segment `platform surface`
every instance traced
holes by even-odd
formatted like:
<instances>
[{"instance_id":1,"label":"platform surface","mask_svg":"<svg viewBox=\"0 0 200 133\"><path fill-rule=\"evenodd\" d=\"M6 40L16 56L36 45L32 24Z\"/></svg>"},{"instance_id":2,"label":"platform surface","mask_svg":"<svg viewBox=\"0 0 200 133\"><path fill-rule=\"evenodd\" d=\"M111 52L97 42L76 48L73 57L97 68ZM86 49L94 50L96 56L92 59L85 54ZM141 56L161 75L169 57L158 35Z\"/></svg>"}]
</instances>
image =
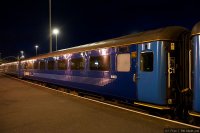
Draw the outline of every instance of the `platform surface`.
<instances>
[{"instance_id":1,"label":"platform surface","mask_svg":"<svg viewBox=\"0 0 200 133\"><path fill-rule=\"evenodd\" d=\"M68 95L64 95L60 93L56 93L45 88L29 84L6 76L0 73L0 133L49 133L53 132L60 133L163 133L165 128L189 128L186 126L154 118L123 110L105 105L86 100L76 97Z\"/></svg>"}]
</instances>

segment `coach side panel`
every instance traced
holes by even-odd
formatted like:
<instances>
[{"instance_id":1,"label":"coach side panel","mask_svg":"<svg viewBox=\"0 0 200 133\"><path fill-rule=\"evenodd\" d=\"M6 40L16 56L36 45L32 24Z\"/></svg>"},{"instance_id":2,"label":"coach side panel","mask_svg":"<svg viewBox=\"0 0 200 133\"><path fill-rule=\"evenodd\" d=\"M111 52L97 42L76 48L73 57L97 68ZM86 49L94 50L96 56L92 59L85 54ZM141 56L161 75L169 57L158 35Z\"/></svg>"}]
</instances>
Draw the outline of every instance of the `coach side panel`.
<instances>
[{"instance_id":1,"label":"coach side panel","mask_svg":"<svg viewBox=\"0 0 200 133\"><path fill-rule=\"evenodd\" d=\"M195 112L199 112L200 114L200 35L195 35L197 36L194 36L192 40L193 50L193 108Z\"/></svg>"}]
</instances>

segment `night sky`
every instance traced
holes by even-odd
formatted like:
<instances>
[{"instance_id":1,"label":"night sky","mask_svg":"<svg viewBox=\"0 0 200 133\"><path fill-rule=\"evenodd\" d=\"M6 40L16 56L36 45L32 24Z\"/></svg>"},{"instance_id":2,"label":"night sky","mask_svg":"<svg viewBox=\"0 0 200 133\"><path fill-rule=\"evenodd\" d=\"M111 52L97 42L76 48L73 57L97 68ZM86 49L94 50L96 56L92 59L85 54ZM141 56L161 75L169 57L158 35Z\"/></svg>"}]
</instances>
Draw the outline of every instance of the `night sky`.
<instances>
[{"instance_id":1,"label":"night sky","mask_svg":"<svg viewBox=\"0 0 200 133\"><path fill-rule=\"evenodd\" d=\"M81 0L52 0L52 28L56 27L60 29L60 33L58 36L58 49L62 49L88 43L99 41L133 33L139 32L172 25L177 25L185 27L191 30L192 26L200 20L200 13L198 0L194 1L190 0L186 2L179 0L123 0L119 1L115 0L95 0L91 1ZM0 2L0 52L2 53L2 57L11 56L18 56L20 51L23 50L27 58L35 55L35 50L34 46L37 42L39 45L39 54L47 53L49 50L49 19L48 0L5 0ZM55 50L55 36L53 36L53 50Z\"/></svg>"}]
</instances>

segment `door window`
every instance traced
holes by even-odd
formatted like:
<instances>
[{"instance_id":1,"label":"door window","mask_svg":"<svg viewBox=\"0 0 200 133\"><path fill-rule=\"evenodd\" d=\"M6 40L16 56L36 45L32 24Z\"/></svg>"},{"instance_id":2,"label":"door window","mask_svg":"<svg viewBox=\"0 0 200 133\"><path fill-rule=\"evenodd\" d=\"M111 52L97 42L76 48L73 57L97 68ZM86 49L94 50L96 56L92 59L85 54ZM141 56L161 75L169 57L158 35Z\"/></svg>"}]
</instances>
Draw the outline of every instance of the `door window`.
<instances>
[{"instance_id":1,"label":"door window","mask_svg":"<svg viewBox=\"0 0 200 133\"><path fill-rule=\"evenodd\" d=\"M149 72L153 71L153 52L142 52L140 55L140 70L143 71Z\"/></svg>"}]
</instances>

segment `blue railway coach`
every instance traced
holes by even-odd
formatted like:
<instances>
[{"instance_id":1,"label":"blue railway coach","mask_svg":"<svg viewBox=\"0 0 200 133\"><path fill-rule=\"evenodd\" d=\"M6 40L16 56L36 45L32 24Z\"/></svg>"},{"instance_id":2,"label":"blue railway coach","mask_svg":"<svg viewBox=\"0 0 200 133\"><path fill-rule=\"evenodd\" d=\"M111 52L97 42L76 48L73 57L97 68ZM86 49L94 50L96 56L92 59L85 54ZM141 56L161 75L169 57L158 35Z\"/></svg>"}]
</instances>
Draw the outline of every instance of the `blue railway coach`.
<instances>
[{"instance_id":1,"label":"blue railway coach","mask_svg":"<svg viewBox=\"0 0 200 133\"><path fill-rule=\"evenodd\" d=\"M184 28L176 26L171 27L168 27L125 36L89 44L79 46L41 55L20 61L19 66L19 76L22 77L68 87L76 88L80 91L88 92L104 96L118 99L130 102L134 102L134 104L151 107L159 109L170 109L171 107L180 106L180 91L190 87L188 80L189 70L187 66L189 55L189 38L190 32ZM199 36L193 37L199 39ZM198 111L200 109L195 107Z\"/></svg>"},{"instance_id":2,"label":"blue railway coach","mask_svg":"<svg viewBox=\"0 0 200 133\"><path fill-rule=\"evenodd\" d=\"M200 22L198 23L193 27L192 32L192 40L193 50L192 48L193 52L193 73L192 71L193 76L193 80L192 80L193 85L192 89L193 87L193 112L190 112L191 115L200 117Z\"/></svg>"}]
</instances>

